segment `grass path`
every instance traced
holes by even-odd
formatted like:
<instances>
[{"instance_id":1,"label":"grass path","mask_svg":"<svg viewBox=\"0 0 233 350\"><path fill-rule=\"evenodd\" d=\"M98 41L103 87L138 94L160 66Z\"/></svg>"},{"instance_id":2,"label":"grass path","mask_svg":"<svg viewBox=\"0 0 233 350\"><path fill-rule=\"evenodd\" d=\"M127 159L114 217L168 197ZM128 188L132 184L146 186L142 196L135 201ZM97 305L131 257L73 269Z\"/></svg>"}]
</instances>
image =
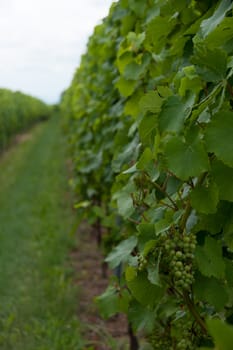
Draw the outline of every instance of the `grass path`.
<instances>
[{"instance_id":1,"label":"grass path","mask_svg":"<svg viewBox=\"0 0 233 350\"><path fill-rule=\"evenodd\" d=\"M83 349L79 335L78 322L75 317L76 304L75 299L76 293L70 280L72 276L67 260L73 239L71 233L74 226L74 218L71 213L69 200L67 193L64 146L61 135L58 118L56 117L47 122L36 126L25 140L2 156L0 160L0 349L5 350L72 350Z\"/></svg>"}]
</instances>

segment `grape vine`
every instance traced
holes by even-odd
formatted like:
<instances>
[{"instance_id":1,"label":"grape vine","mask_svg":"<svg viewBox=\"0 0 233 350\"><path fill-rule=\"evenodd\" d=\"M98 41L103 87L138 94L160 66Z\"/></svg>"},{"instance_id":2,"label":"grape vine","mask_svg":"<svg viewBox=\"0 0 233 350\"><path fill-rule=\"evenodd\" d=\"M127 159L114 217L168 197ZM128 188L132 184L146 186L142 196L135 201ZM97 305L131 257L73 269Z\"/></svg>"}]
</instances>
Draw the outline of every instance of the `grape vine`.
<instances>
[{"instance_id":1,"label":"grape vine","mask_svg":"<svg viewBox=\"0 0 233 350\"><path fill-rule=\"evenodd\" d=\"M233 39L232 1L160 0L153 1L121 0L112 4L109 14L95 30L89 41L87 50L69 88L64 94L61 102L64 118L64 126L68 136L75 174L72 185L77 195L76 207L81 217L86 218L92 223L98 222L104 229L102 243L109 266L114 269L121 267L122 275L96 301L106 316L109 305L116 305L109 312L109 316L120 311L126 313L135 333L143 334L154 349L202 349L214 347L214 342L219 349L228 350L227 343L232 340L233 308L232 296L233 288L233 246L232 242L233 196L232 180L233 176L233 101L232 97L233 69ZM224 340L220 333L224 330L228 341Z\"/></svg>"},{"instance_id":2,"label":"grape vine","mask_svg":"<svg viewBox=\"0 0 233 350\"><path fill-rule=\"evenodd\" d=\"M6 89L0 89L0 151L4 150L9 143L12 137L18 133L23 131L37 121L42 120L48 117L50 113L49 107L44 103L38 99L28 95L26 95L18 91L16 92Z\"/></svg>"}]
</instances>

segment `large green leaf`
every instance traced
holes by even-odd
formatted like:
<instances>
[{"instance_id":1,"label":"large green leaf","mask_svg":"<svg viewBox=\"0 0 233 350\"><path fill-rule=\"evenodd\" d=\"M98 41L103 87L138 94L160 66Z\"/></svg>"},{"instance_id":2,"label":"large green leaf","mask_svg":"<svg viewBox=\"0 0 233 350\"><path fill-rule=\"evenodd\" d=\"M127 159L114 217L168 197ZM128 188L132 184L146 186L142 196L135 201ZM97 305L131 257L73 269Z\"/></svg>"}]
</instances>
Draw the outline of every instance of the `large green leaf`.
<instances>
[{"instance_id":1,"label":"large green leaf","mask_svg":"<svg viewBox=\"0 0 233 350\"><path fill-rule=\"evenodd\" d=\"M220 199L229 201L233 202L233 170L232 166L231 168L227 166L220 161L215 160L212 164L212 173L215 181L218 186L219 190L219 195Z\"/></svg>"},{"instance_id":2,"label":"large green leaf","mask_svg":"<svg viewBox=\"0 0 233 350\"><path fill-rule=\"evenodd\" d=\"M164 289L160 287L150 283L147 277L147 273L141 272L132 280L127 283L129 288L131 292L138 302L145 306L154 306L158 303L162 296L164 291Z\"/></svg>"},{"instance_id":3,"label":"large green leaf","mask_svg":"<svg viewBox=\"0 0 233 350\"><path fill-rule=\"evenodd\" d=\"M165 102L162 107L162 109L160 113L158 118L159 122L159 127L162 133L163 132L176 132L176 133L180 132L183 127L184 123L184 121L187 115L185 112L187 108L185 104L181 102L180 98L177 96L170 96Z\"/></svg>"},{"instance_id":4,"label":"large green leaf","mask_svg":"<svg viewBox=\"0 0 233 350\"><path fill-rule=\"evenodd\" d=\"M117 267L120 263L126 262L129 258L130 257L133 250L136 247L137 243L137 239L134 235L126 240L123 241L116 246L113 250L107 257L105 260L105 261L109 263L110 267L113 268Z\"/></svg>"},{"instance_id":5,"label":"large green leaf","mask_svg":"<svg viewBox=\"0 0 233 350\"><path fill-rule=\"evenodd\" d=\"M154 159L153 160L153 155L150 149L149 148L145 148L145 149L139 160L137 164L137 169L139 169L145 172L150 176L152 181L156 181L158 179L159 175L159 171L156 167Z\"/></svg>"},{"instance_id":6,"label":"large green leaf","mask_svg":"<svg viewBox=\"0 0 233 350\"><path fill-rule=\"evenodd\" d=\"M205 139L208 151L216 153L217 158L224 162L228 166L233 167L233 112L227 111L220 111L212 117L211 122L208 124L205 135Z\"/></svg>"},{"instance_id":7,"label":"large green leaf","mask_svg":"<svg viewBox=\"0 0 233 350\"><path fill-rule=\"evenodd\" d=\"M104 318L107 318L112 316L118 312L119 312L118 300L119 298L116 288L113 286L108 286L108 287L104 293L96 298L96 301L101 314Z\"/></svg>"},{"instance_id":8,"label":"large green leaf","mask_svg":"<svg viewBox=\"0 0 233 350\"><path fill-rule=\"evenodd\" d=\"M227 55L225 51L218 48L210 49L204 44L202 43L195 46L194 57L193 55L192 62L198 66L197 69L198 73L208 82L216 82L225 78L227 70Z\"/></svg>"},{"instance_id":9,"label":"large green leaf","mask_svg":"<svg viewBox=\"0 0 233 350\"><path fill-rule=\"evenodd\" d=\"M131 80L137 80L144 75L146 69L150 61L150 56L148 55L144 55L140 63L135 60L132 60L132 62L128 63L125 68L123 74L126 79Z\"/></svg>"},{"instance_id":10,"label":"large green leaf","mask_svg":"<svg viewBox=\"0 0 233 350\"><path fill-rule=\"evenodd\" d=\"M225 273L225 265L222 254L222 243L211 237L206 237L204 246L199 246L196 248L196 252L195 256L199 270L204 276L210 277L212 276L218 278L222 278L223 280Z\"/></svg>"},{"instance_id":11,"label":"large green leaf","mask_svg":"<svg viewBox=\"0 0 233 350\"><path fill-rule=\"evenodd\" d=\"M155 311L150 309L151 308L146 308L140 304L136 302L135 302L130 305L130 306L128 315L130 323L132 324L134 330L139 331L153 332L155 320L156 318L156 313Z\"/></svg>"},{"instance_id":12,"label":"large green leaf","mask_svg":"<svg viewBox=\"0 0 233 350\"><path fill-rule=\"evenodd\" d=\"M135 188L133 183L131 182L130 181L127 185L117 192L115 193L113 198L117 200L117 202L119 214L125 218L127 218L133 214L134 210L133 202L131 194L134 192Z\"/></svg>"},{"instance_id":13,"label":"large green leaf","mask_svg":"<svg viewBox=\"0 0 233 350\"><path fill-rule=\"evenodd\" d=\"M208 329L210 333L213 338L216 345L216 350L232 350L233 338L233 326L223 322L222 320L218 319L209 319L207 322Z\"/></svg>"},{"instance_id":14,"label":"large green leaf","mask_svg":"<svg viewBox=\"0 0 233 350\"><path fill-rule=\"evenodd\" d=\"M163 99L159 96L158 92L154 91L150 91L144 95L141 99L139 103L140 105L141 111L145 113L148 111L153 113L157 113L160 111L163 101Z\"/></svg>"},{"instance_id":15,"label":"large green leaf","mask_svg":"<svg viewBox=\"0 0 233 350\"><path fill-rule=\"evenodd\" d=\"M205 214L199 214L198 217L198 222L195 226L195 231L197 232L202 231L206 231L212 234L212 235L219 234L223 229L226 221L226 217L229 217L230 213L230 208L229 210L230 203L225 201L220 201L217 208L217 212L213 214L203 215Z\"/></svg>"},{"instance_id":16,"label":"large green leaf","mask_svg":"<svg viewBox=\"0 0 233 350\"><path fill-rule=\"evenodd\" d=\"M122 96L127 97L131 95L134 91L137 85L137 81L133 80L128 80L121 76L117 82L116 84L115 84Z\"/></svg>"},{"instance_id":17,"label":"large green leaf","mask_svg":"<svg viewBox=\"0 0 233 350\"><path fill-rule=\"evenodd\" d=\"M222 0L212 16L202 22L201 27L201 33L204 38L210 34L221 22L224 18L226 13L232 8L232 1L230 0L224 0L223 2Z\"/></svg>"},{"instance_id":18,"label":"large green leaf","mask_svg":"<svg viewBox=\"0 0 233 350\"><path fill-rule=\"evenodd\" d=\"M160 17L156 17L147 25L145 44L146 48L151 49L151 46L152 47L154 51L158 53L162 49L164 45L164 41L166 41L167 37L174 27L176 23L176 19L174 18L165 17L159 16Z\"/></svg>"},{"instance_id":19,"label":"large green leaf","mask_svg":"<svg viewBox=\"0 0 233 350\"><path fill-rule=\"evenodd\" d=\"M173 173L179 178L183 180L187 180L191 177L195 177L208 170L209 168L209 163L207 154L201 141L197 139L186 141L179 137L175 136L171 137L165 145L164 152L166 158L169 171Z\"/></svg>"},{"instance_id":20,"label":"large green leaf","mask_svg":"<svg viewBox=\"0 0 233 350\"><path fill-rule=\"evenodd\" d=\"M161 281L159 273L159 269L160 259L161 258L159 254L157 261L154 263L149 264L147 271L148 271L148 280L154 285L161 286Z\"/></svg>"},{"instance_id":21,"label":"large green leaf","mask_svg":"<svg viewBox=\"0 0 233 350\"><path fill-rule=\"evenodd\" d=\"M218 193L218 189L217 185L213 182L212 182L207 185L200 185L194 188L191 193L190 197L191 199L191 203L192 207L196 209L197 212L207 214L215 213L217 209L218 199L219 198Z\"/></svg>"},{"instance_id":22,"label":"large green leaf","mask_svg":"<svg viewBox=\"0 0 233 350\"><path fill-rule=\"evenodd\" d=\"M145 115L141 121L141 122L139 125L139 132L140 138L143 143L147 144L154 141L153 135L155 134L157 124L157 120L156 115L152 114L148 114L150 115Z\"/></svg>"},{"instance_id":23,"label":"large green leaf","mask_svg":"<svg viewBox=\"0 0 233 350\"><path fill-rule=\"evenodd\" d=\"M127 36L127 42L131 45L131 49L134 51L138 51L142 45L145 39L145 35L144 31L143 33L136 34L135 32L130 31Z\"/></svg>"},{"instance_id":24,"label":"large green leaf","mask_svg":"<svg viewBox=\"0 0 233 350\"><path fill-rule=\"evenodd\" d=\"M129 0L129 6L135 13L136 14L140 16L140 15L142 16L143 15L146 8L146 3L137 1L138 0Z\"/></svg>"},{"instance_id":25,"label":"large green leaf","mask_svg":"<svg viewBox=\"0 0 233 350\"><path fill-rule=\"evenodd\" d=\"M142 92L138 91L137 91L131 96L130 97L125 104L124 111L126 115L130 115L134 117L137 117L139 115L140 111L139 105L138 102L140 99L142 95Z\"/></svg>"},{"instance_id":26,"label":"large green leaf","mask_svg":"<svg viewBox=\"0 0 233 350\"><path fill-rule=\"evenodd\" d=\"M226 44L232 40L233 36L233 27L232 18L230 17L225 17L222 21L215 29L215 30L211 32L205 40L205 43L211 48L224 46L224 48L226 48Z\"/></svg>"},{"instance_id":27,"label":"large green leaf","mask_svg":"<svg viewBox=\"0 0 233 350\"><path fill-rule=\"evenodd\" d=\"M155 238L155 226L154 224L150 222L151 223L142 223L137 226L137 229L139 233L138 237L139 245L143 247L144 247L146 243L154 240Z\"/></svg>"},{"instance_id":28,"label":"large green leaf","mask_svg":"<svg viewBox=\"0 0 233 350\"><path fill-rule=\"evenodd\" d=\"M203 276L199 274L199 275L195 276L195 282L193 288L194 288L194 292L196 296L199 300L201 302L206 302L215 307L216 311L220 311L224 309L224 307L227 303L229 298L224 283L213 277L209 278Z\"/></svg>"},{"instance_id":29,"label":"large green leaf","mask_svg":"<svg viewBox=\"0 0 233 350\"><path fill-rule=\"evenodd\" d=\"M223 233L225 242L226 242L228 247L229 247L232 252L233 250L233 206L231 206L231 208L229 210L226 221L225 222Z\"/></svg>"}]
</instances>

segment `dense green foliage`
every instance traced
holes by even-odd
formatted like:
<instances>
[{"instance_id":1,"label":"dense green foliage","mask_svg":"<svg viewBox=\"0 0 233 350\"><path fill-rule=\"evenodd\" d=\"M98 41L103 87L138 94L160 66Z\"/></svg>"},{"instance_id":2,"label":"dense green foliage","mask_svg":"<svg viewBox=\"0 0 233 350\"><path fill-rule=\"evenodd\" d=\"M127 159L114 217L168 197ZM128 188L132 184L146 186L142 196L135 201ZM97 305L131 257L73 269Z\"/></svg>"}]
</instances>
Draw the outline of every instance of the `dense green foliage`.
<instances>
[{"instance_id":1,"label":"dense green foliage","mask_svg":"<svg viewBox=\"0 0 233 350\"><path fill-rule=\"evenodd\" d=\"M232 339L232 327L221 322L233 323L233 224L233 186L233 111L233 34L232 1L158 0L139 1L135 0L121 0L113 4L108 17L95 30L89 41L87 50L69 88L63 95L62 106L76 175L72 183L79 199L76 208L91 221L99 220L105 229L105 249L109 253L106 259L112 268L122 267L123 272L120 281L115 281L97 301L105 316L110 316L119 311L126 312L135 332L142 330L154 349L195 349L201 347L214 347L211 335L215 338L218 349L227 350Z\"/></svg>"},{"instance_id":2,"label":"dense green foliage","mask_svg":"<svg viewBox=\"0 0 233 350\"><path fill-rule=\"evenodd\" d=\"M5 89L0 89L0 150L4 149L9 142L11 137L24 130L30 126L36 121L44 119L48 117L49 112L48 108L46 104L36 98L24 94L20 92L15 92Z\"/></svg>"},{"instance_id":3,"label":"dense green foliage","mask_svg":"<svg viewBox=\"0 0 233 350\"><path fill-rule=\"evenodd\" d=\"M65 165L65 148L64 139L61 134L59 118L53 117L46 123L40 124L33 129L25 140L16 147L12 147L0 160L1 171L0 176L0 276L1 280L0 287L1 313L0 322L0 349L5 350L73 350L84 349L80 336L78 320L75 315L77 307L77 293L72 282L73 276L71 264L68 260L70 250L74 245L73 227L76 221L70 207L69 195L67 197L67 179Z\"/></svg>"}]
</instances>

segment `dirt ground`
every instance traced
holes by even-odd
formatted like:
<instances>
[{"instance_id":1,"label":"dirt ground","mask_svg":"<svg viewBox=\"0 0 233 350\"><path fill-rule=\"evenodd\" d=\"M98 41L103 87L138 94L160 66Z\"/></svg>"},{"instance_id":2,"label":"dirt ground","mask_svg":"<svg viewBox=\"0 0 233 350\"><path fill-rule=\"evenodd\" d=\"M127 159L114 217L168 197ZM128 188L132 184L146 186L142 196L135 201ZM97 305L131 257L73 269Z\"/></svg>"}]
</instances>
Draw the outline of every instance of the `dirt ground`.
<instances>
[{"instance_id":1,"label":"dirt ground","mask_svg":"<svg viewBox=\"0 0 233 350\"><path fill-rule=\"evenodd\" d=\"M75 270L75 283L77 283L79 292L79 305L78 316L82 324L85 325L83 333L84 337L87 341L87 349L104 350L127 350L129 341L127 330L128 327L126 317L123 315L118 315L106 320L102 319L98 313L97 307L94 302L94 298L104 292L108 283L108 278L104 278L101 266L103 259L95 237L95 234L87 224L82 224L78 230L78 248L72 252L72 259ZM106 275L110 276L110 272L108 270Z\"/></svg>"}]
</instances>

